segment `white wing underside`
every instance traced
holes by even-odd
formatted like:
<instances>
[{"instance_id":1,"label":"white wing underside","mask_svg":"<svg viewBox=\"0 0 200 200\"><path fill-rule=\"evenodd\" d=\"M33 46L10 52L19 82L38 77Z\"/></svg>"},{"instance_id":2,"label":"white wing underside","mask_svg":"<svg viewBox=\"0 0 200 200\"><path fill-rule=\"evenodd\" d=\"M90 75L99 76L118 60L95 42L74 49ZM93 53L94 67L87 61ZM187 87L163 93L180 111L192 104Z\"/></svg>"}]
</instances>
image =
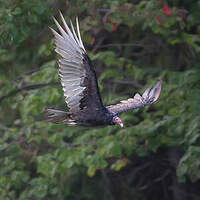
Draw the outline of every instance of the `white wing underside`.
<instances>
[{"instance_id":1,"label":"white wing underside","mask_svg":"<svg viewBox=\"0 0 200 200\"><path fill-rule=\"evenodd\" d=\"M55 46L56 46L55 50L61 57L58 62L59 66L59 76L60 76L66 102L70 110L76 111L79 107L81 98L83 97L83 92L85 88L85 87L81 86L86 76L86 72L83 66L83 62L84 56L86 52L81 39L78 22L78 18L76 18L76 26L78 37L76 34L71 21L70 20L71 27L71 31L70 29L67 25L62 14L60 13L61 18L64 26L64 28L61 27L55 18L53 18L56 24L56 25L60 32L60 34L55 31L54 29L50 28L53 33L55 37Z\"/></svg>"},{"instance_id":2,"label":"white wing underside","mask_svg":"<svg viewBox=\"0 0 200 200\"><path fill-rule=\"evenodd\" d=\"M143 107L147 105L150 105L156 102L158 99L160 95L162 83L162 81L158 81L154 86L152 89L148 88L145 91L142 96L138 93L135 94L133 98L128 98L130 99L120 101L120 103L113 105L111 105L107 106L107 110L108 109L112 112L119 114L123 112L129 111L129 110Z\"/></svg>"}]
</instances>

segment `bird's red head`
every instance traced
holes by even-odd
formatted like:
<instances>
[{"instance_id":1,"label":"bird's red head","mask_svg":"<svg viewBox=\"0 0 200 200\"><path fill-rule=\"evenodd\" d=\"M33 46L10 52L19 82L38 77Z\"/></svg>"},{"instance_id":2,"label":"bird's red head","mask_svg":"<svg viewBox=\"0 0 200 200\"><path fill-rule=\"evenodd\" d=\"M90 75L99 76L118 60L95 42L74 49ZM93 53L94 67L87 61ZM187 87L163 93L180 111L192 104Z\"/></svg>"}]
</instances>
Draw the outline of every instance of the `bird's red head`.
<instances>
[{"instance_id":1,"label":"bird's red head","mask_svg":"<svg viewBox=\"0 0 200 200\"><path fill-rule=\"evenodd\" d=\"M123 124L121 120L118 116L114 116L116 117L113 117L113 123L116 124L120 125L120 127L123 127Z\"/></svg>"}]
</instances>

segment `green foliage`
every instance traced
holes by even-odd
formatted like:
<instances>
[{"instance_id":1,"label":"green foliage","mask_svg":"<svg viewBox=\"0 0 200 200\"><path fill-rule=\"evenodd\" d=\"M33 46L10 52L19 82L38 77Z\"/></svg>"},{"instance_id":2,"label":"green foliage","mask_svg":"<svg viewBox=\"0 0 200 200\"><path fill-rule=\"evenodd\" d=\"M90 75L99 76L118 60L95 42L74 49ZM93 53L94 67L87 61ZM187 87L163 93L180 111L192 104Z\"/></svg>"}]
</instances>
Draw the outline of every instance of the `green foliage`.
<instances>
[{"instance_id":1,"label":"green foliage","mask_svg":"<svg viewBox=\"0 0 200 200\"><path fill-rule=\"evenodd\" d=\"M133 1L139 3L130 3L130 1L74 1L66 3L66 1L47 1L37 0L6 1L0 0L0 59L1 63L0 74L0 173L0 199L85 199L108 199L107 194L102 195L103 187L97 173L102 169L108 169L118 172L130 163L129 157L133 155L143 156L162 148L179 147L185 151L177 167L177 174L180 181L185 181L188 176L194 182L200 177L199 149L200 141L200 106L199 101L200 97L199 40L199 0L187 7L187 1L178 4L168 1L172 13L168 16L163 9L163 2L154 0L146 1ZM44 121L43 110L48 107L54 107L66 109L62 90L59 81L55 54L53 50L53 38L47 26L55 27L51 17L58 16L57 9L61 9L65 17L79 15L82 37L86 48L95 66L99 79L100 90L105 104L113 104L123 99L134 95L136 91L142 92L143 88L151 86L159 79L163 79L163 89L159 101L153 106L123 114L121 117L126 127L122 129L116 126L97 129L88 129L81 127L70 127L60 124L49 124ZM84 183L78 188L80 180Z\"/></svg>"}]
</instances>

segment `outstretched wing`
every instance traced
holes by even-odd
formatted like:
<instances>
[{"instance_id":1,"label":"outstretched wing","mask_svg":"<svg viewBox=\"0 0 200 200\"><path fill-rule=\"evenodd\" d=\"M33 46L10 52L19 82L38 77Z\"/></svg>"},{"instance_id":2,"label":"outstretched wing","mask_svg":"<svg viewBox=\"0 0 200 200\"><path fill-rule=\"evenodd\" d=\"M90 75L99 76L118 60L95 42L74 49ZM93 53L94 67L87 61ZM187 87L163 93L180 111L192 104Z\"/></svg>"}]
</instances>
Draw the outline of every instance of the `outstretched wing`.
<instances>
[{"instance_id":1,"label":"outstretched wing","mask_svg":"<svg viewBox=\"0 0 200 200\"><path fill-rule=\"evenodd\" d=\"M64 91L64 96L66 97L66 101L67 105L72 113L79 112L83 110L85 111L90 110L97 110L102 108L103 106L99 91L96 75L90 60L83 45L80 34L78 20L76 17L76 24L77 34L76 34L72 23L70 20L71 27L71 31L66 23L62 14L60 13L61 18L63 23L63 29L59 24L54 17L55 24L59 30L60 34L55 31L54 29L50 28L54 34L55 40L55 46L56 46L55 50L61 57L58 62L59 66L59 75L61 79L61 83Z\"/></svg>"},{"instance_id":2,"label":"outstretched wing","mask_svg":"<svg viewBox=\"0 0 200 200\"><path fill-rule=\"evenodd\" d=\"M156 84L152 89L148 88L145 91L142 96L140 94L136 93L134 97L126 100L121 101L119 104L107 106L106 108L112 112L119 114L123 112L129 111L129 110L143 107L147 105L151 105L152 104L159 98L161 90L162 81L161 80L156 83Z\"/></svg>"}]
</instances>

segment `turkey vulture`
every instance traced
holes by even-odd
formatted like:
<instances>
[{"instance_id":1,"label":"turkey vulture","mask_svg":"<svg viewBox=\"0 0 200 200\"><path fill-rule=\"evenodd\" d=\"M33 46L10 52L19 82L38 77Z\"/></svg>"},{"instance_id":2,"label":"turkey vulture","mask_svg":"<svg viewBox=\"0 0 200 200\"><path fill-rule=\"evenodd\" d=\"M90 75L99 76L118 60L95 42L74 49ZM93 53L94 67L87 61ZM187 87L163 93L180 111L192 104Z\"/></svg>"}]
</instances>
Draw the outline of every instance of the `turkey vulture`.
<instances>
[{"instance_id":1,"label":"turkey vulture","mask_svg":"<svg viewBox=\"0 0 200 200\"><path fill-rule=\"evenodd\" d=\"M123 124L121 120L118 116L118 114L134 109L143 107L152 104L159 98L161 90L161 81L158 81L152 89L147 88L141 97L137 92L134 97L122 101L115 105L104 106L101 97L98 86L96 74L93 65L88 56L82 42L79 29L78 18L76 18L76 27L77 35L74 29L72 22L70 20L71 29L68 27L62 14L60 12L61 19L63 23L63 27L62 28L55 18L53 18L60 33L56 32L54 29L50 28L54 36L55 41L55 51L62 57L58 60L59 70L59 74L67 105L70 111L68 112L52 109L46 109L47 117L47 121L54 122L61 122L65 124L72 125L94 126L109 125L119 124L123 128Z\"/></svg>"}]
</instances>

